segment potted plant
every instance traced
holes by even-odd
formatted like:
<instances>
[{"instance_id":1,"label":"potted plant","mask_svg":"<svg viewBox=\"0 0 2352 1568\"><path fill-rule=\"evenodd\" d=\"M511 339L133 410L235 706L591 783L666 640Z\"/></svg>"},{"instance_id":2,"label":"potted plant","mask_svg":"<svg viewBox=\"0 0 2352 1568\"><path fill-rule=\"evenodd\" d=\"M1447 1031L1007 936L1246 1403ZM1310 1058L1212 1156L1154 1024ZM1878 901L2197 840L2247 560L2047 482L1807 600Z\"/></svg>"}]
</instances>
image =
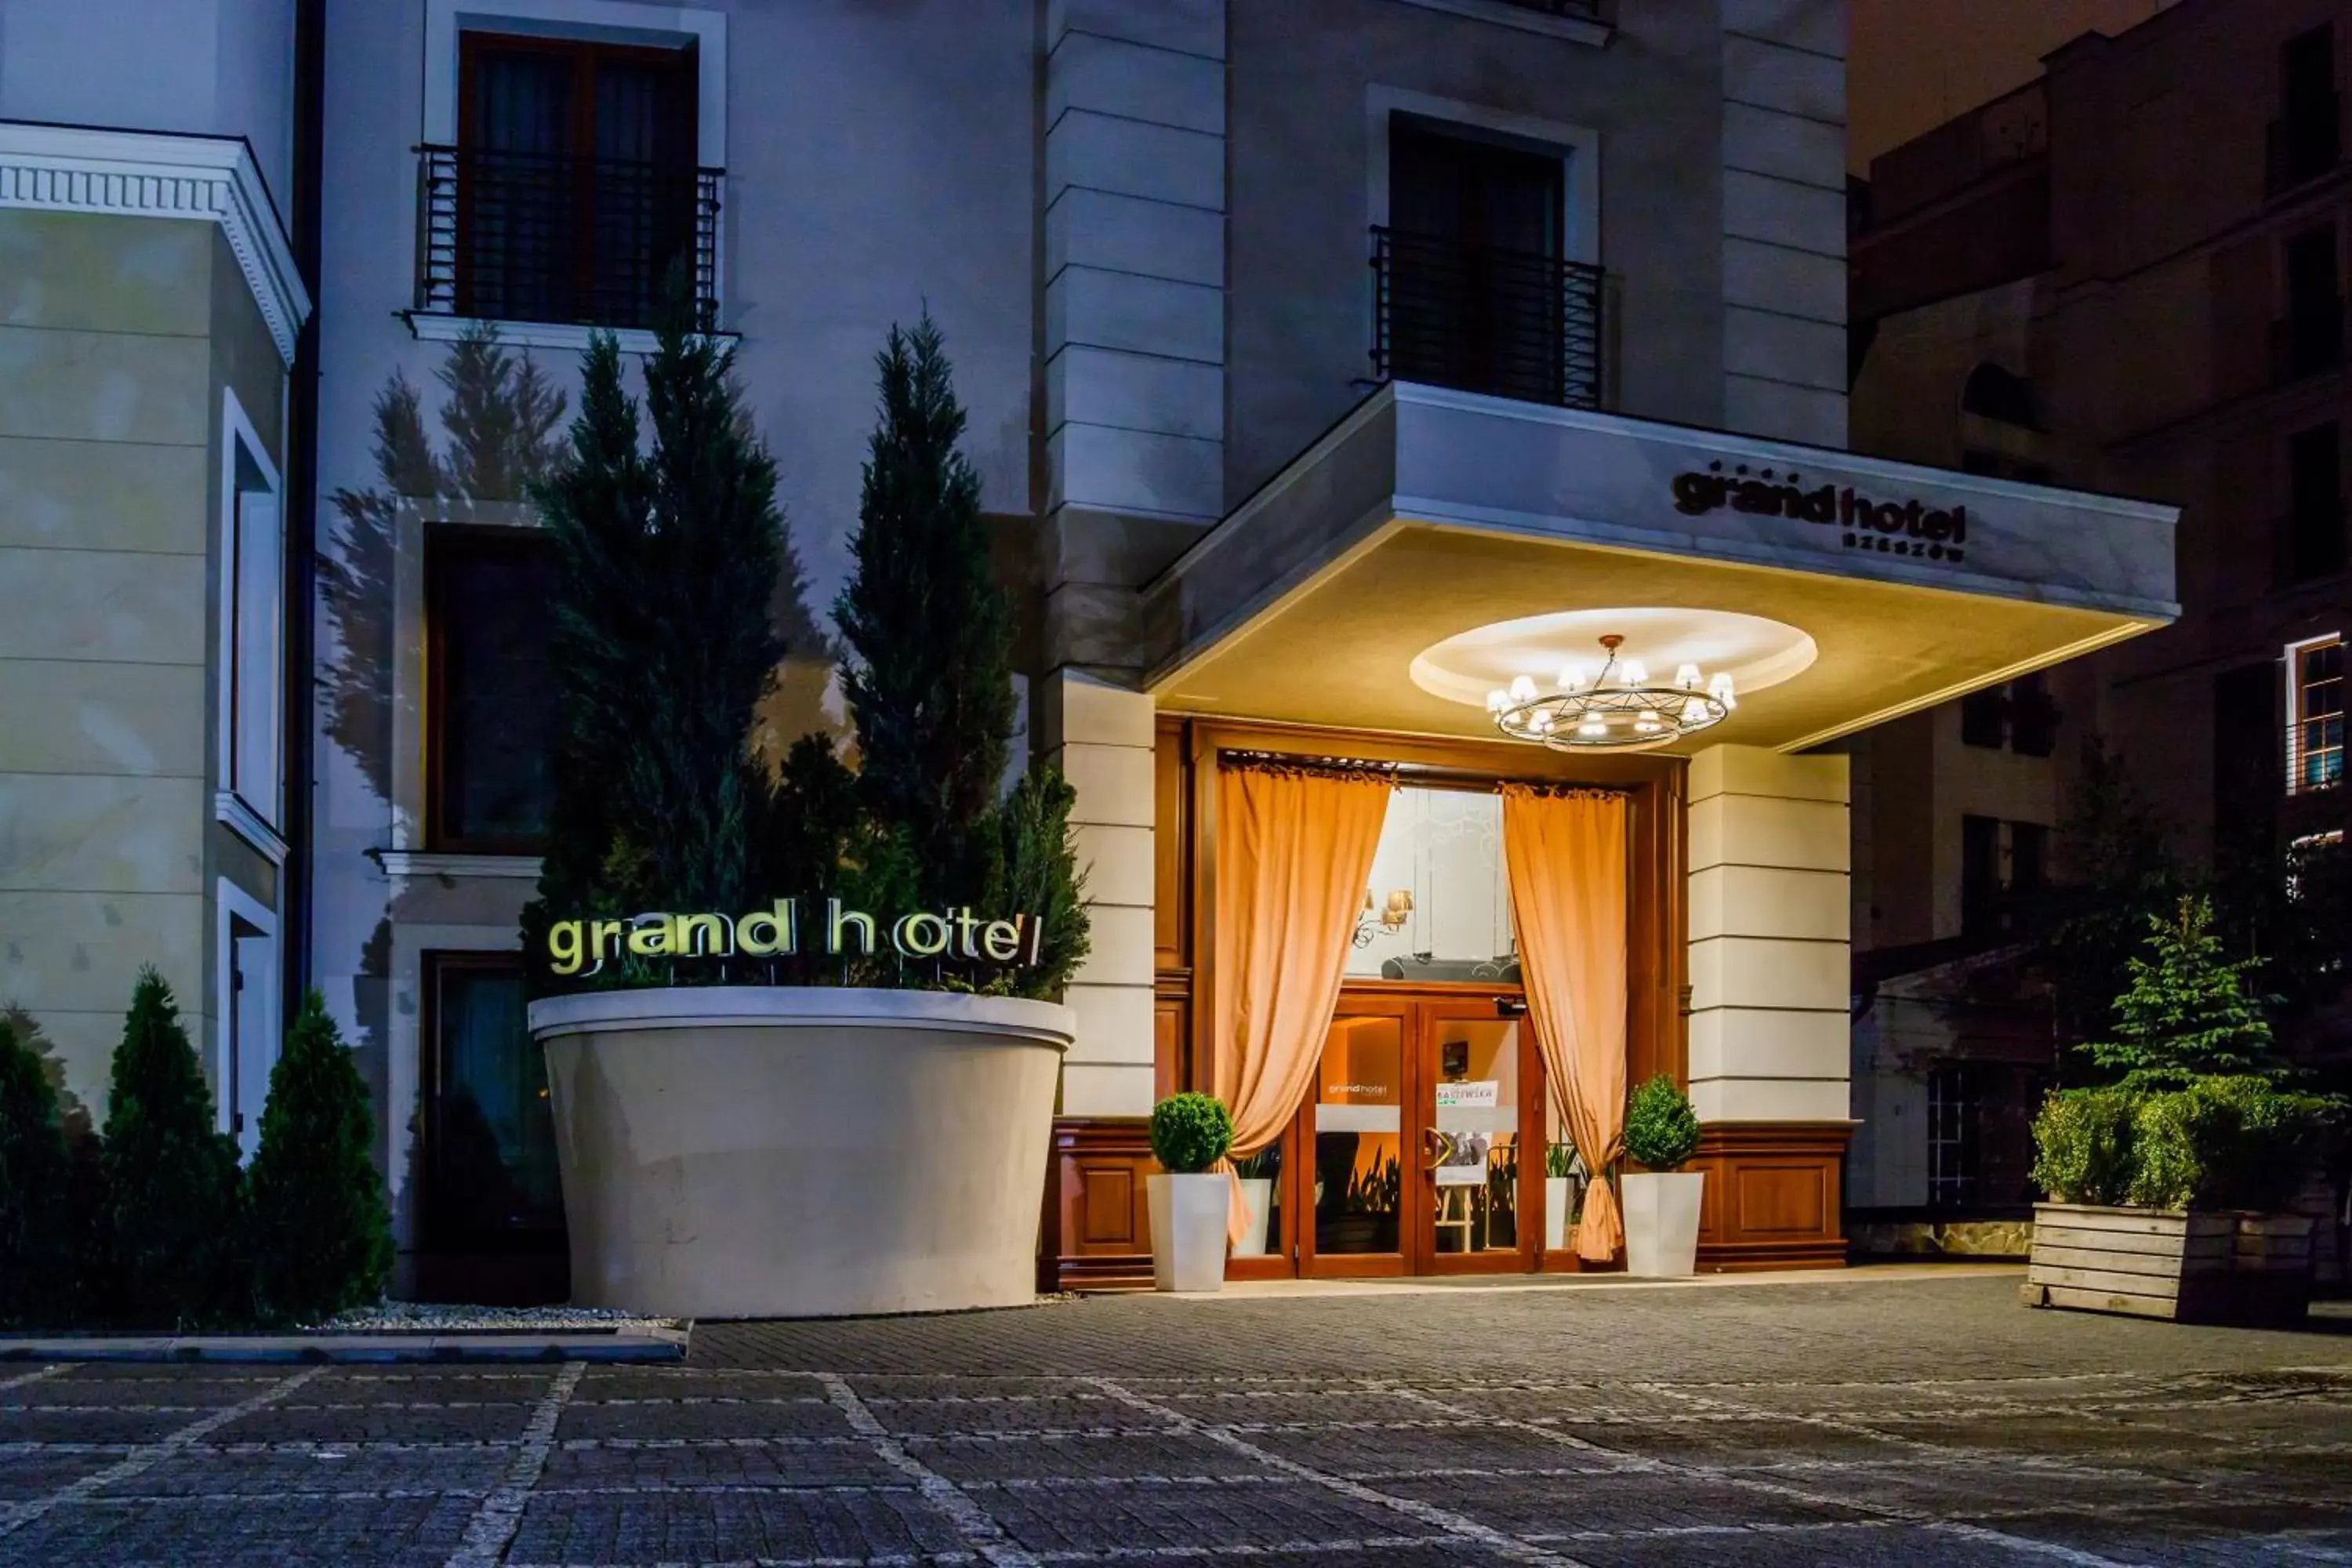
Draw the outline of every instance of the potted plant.
<instances>
[{"instance_id":1,"label":"potted plant","mask_svg":"<svg viewBox=\"0 0 2352 1568\"><path fill-rule=\"evenodd\" d=\"M2051 1198L2038 1206L2023 1299L2029 1305L2076 1308L2194 1321L2281 1321L2300 1319L2308 1301L2312 1220L2284 1212L2307 1172L2318 1138L2340 1109L2333 1100L2290 1089L2260 1005L2243 987L2253 963L2225 961L2204 900L2183 899L2174 918L2152 917L2145 954L2129 960L2127 987L2116 1003L2116 1037L2083 1047L2117 1082L2052 1093L2036 1117L2034 1180Z\"/></svg>"},{"instance_id":2,"label":"potted plant","mask_svg":"<svg viewBox=\"0 0 2352 1568\"><path fill-rule=\"evenodd\" d=\"M1704 1173L1679 1171L1697 1150L1701 1128L1690 1100L1669 1076L1661 1074L1638 1086L1629 1100L1623 1139L1627 1157L1644 1169L1621 1176L1628 1275L1645 1278L1686 1277L1695 1274Z\"/></svg>"},{"instance_id":3,"label":"potted plant","mask_svg":"<svg viewBox=\"0 0 2352 1568\"><path fill-rule=\"evenodd\" d=\"M855 766L824 736L803 738L778 760L761 730L785 649L774 609L801 582L774 499L774 466L749 426L721 342L669 326L642 369L652 439L645 441L611 337L593 338L567 459L535 494L559 562L551 661L562 698L549 848L524 928L533 1036L544 1046L577 1302L679 1316L803 1316L1005 1306L1033 1300L1038 1212L1060 1063L1075 1030L1059 989L1087 951L1087 920L1070 839L1068 784L1037 769L1003 792L1015 720L1009 613L939 333L927 319L877 355L883 405L866 463L851 576L835 606L843 686L856 730Z\"/></svg>"},{"instance_id":4,"label":"potted plant","mask_svg":"<svg viewBox=\"0 0 2352 1568\"><path fill-rule=\"evenodd\" d=\"M1249 1215L1243 1237L1233 1244L1233 1253L1235 1257L1265 1255L1275 1178L1278 1170L1278 1147L1273 1145L1234 1161L1234 1177Z\"/></svg>"},{"instance_id":5,"label":"potted plant","mask_svg":"<svg viewBox=\"0 0 2352 1568\"><path fill-rule=\"evenodd\" d=\"M1549 1143L1545 1150L1545 1247L1548 1251L1562 1251L1568 1247L1569 1225L1575 1214L1578 1158L1572 1144Z\"/></svg>"},{"instance_id":6,"label":"potted plant","mask_svg":"<svg viewBox=\"0 0 2352 1568\"><path fill-rule=\"evenodd\" d=\"M1211 1170L1229 1151L1234 1129L1228 1109L1213 1096L1189 1091L1165 1098L1155 1106L1149 1123L1152 1152L1163 1171L1148 1177L1148 1200L1156 1288L1164 1291L1214 1291L1223 1288L1232 1190L1230 1179Z\"/></svg>"}]
</instances>

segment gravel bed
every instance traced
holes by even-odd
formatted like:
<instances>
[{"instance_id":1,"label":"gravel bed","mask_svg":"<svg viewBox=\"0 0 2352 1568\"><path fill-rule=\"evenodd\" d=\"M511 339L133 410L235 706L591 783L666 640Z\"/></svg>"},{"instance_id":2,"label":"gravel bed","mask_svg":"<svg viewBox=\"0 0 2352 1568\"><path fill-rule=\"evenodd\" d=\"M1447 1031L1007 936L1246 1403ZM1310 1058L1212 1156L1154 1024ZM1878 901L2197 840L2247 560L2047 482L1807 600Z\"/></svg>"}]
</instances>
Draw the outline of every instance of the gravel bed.
<instances>
[{"instance_id":1,"label":"gravel bed","mask_svg":"<svg viewBox=\"0 0 2352 1568\"><path fill-rule=\"evenodd\" d=\"M314 1327L318 1331L395 1331L444 1332L478 1331L610 1331L622 1333L686 1328L685 1320L644 1317L615 1309L572 1307L504 1308L441 1303L418 1303L386 1300L370 1308L351 1310Z\"/></svg>"}]
</instances>

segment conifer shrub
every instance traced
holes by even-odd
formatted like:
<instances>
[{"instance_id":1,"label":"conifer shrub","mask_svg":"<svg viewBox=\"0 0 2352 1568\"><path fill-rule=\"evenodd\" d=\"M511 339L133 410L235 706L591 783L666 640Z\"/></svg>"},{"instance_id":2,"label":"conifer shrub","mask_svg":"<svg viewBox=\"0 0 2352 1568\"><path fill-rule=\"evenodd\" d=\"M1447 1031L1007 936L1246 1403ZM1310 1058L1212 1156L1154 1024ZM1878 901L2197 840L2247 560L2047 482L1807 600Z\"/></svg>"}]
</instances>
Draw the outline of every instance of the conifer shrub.
<instances>
[{"instance_id":1,"label":"conifer shrub","mask_svg":"<svg viewBox=\"0 0 2352 1568\"><path fill-rule=\"evenodd\" d=\"M11 1016L0 1016L0 1328L53 1327L69 1321L74 1307L79 1240L74 1222L72 1159L60 1119L58 1096Z\"/></svg>"},{"instance_id":2,"label":"conifer shrub","mask_svg":"<svg viewBox=\"0 0 2352 1568\"><path fill-rule=\"evenodd\" d=\"M394 1252L383 1184L371 1156L373 1131L369 1091L316 990L309 994L270 1077L258 1147L247 1178L255 1311L265 1323L310 1323L380 1300Z\"/></svg>"},{"instance_id":3,"label":"conifer shrub","mask_svg":"<svg viewBox=\"0 0 2352 1568\"><path fill-rule=\"evenodd\" d=\"M1630 1098L1622 1142L1627 1155L1649 1172L1670 1173L1679 1169L1697 1150L1701 1128L1691 1101L1669 1075L1658 1074L1637 1088Z\"/></svg>"},{"instance_id":4,"label":"conifer shrub","mask_svg":"<svg viewBox=\"0 0 2352 1568\"><path fill-rule=\"evenodd\" d=\"M2121 1205L2127 1202L2135 1175L2134 1148L2135 1097L2110 1087L2057 1091L2046 1097L2032 1128L2037 1152L2031 1178L2057 1202L2097 1205Z\"/></svg>"},{"instance_id":5,"label":"conifer shrub","mask_svg":"<svg viewBox=\"0 0 2352 1568\"><path fill-rule=\"evenodd\" d=\"M1187 1090L1163 1099L1155 1105L1150 1116L1148 1133L1155 1158L1169 1173L1190 1174L1204 1173L1230 1150L1234 1131L1230 1113L1222 1101L1208 1094Z\"/></svg>"},{"instance_id":6,"label":"conifer shrub","mask_svg":"<svg viewBox=\"0 0 2352 1568\"><path fill-rule=\"evenodd\" d=\"M239 1167L235 1142L215 1130L214 1103L167 984L152 967L142 970L113 1060L100 1160L109 1265L121 1314L131 1326L194 1328L243 1316Z\"/></svg>"}]
</instances>

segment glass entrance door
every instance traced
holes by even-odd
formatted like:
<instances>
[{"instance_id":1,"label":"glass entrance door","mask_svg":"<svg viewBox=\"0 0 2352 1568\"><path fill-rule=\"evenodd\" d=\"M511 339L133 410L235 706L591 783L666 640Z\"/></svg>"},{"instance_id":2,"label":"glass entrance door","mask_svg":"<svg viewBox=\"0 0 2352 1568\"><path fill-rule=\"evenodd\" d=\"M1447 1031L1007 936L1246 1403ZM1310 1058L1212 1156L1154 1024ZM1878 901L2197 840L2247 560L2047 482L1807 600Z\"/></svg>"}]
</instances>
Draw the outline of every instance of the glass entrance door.
<instances>
[{"instance_id":1,"label":"glass entrance door","mask_svg":"<svg viewBox=\"0 0 2352 1568\"><path fill-rule=\"evenodd\" d=\"M1370 985L1349 987L1332 1020L1294 1135L1297 1158L1285 1207L1307 1218L1297 1237L1299 1272L1311 1277L1526 1271L1536 1268L1541 1234L1542 1069L1513 991L1412 994Z\"/></svg>"}]
</instances>

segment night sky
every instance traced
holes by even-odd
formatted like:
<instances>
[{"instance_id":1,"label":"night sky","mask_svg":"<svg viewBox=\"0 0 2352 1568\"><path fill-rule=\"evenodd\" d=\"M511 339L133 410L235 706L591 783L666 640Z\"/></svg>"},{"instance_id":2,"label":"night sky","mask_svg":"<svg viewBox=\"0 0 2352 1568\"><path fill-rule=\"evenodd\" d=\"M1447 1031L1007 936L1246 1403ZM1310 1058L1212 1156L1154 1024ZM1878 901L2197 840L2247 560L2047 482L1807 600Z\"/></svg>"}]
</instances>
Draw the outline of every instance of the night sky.
<instances>
[{"instance_id":1,"label":"night sky","mask_svg":"<svg viewBox=\"0 0 2352 1568\"><path fill-rule=\"evenodd\" d=\"M1849 165L1854 173L1864 173L1870 158L2030 80L2040 72L2040 58L2084 31L2121 32L2154 14L2172 0L1849 0Z\"/></svg>"}]
</instances>

